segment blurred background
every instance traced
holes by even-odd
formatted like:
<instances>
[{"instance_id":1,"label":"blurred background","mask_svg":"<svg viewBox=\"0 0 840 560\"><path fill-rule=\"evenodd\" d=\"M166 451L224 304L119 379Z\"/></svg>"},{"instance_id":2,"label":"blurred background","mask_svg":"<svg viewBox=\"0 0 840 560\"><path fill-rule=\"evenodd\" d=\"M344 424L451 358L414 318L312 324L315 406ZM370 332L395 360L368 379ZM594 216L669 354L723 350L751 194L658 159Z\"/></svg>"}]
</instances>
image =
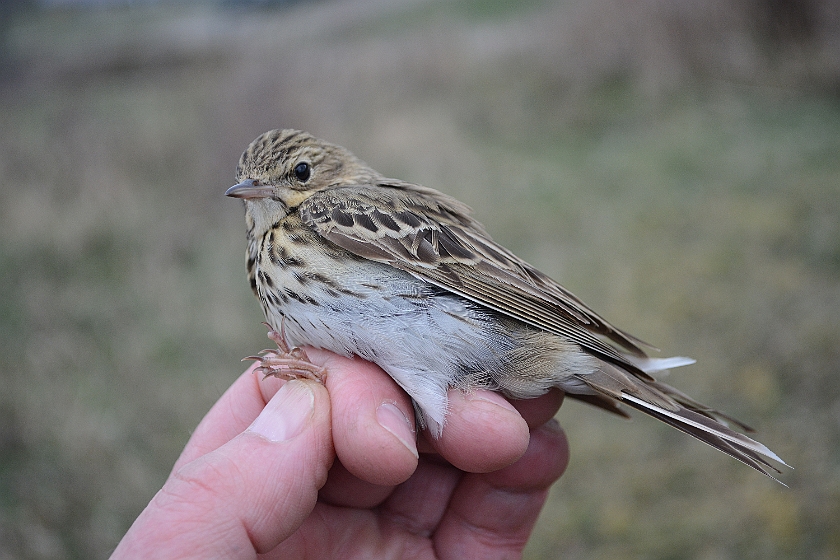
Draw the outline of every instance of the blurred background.
<instances>
[{"instance_id":1,"label":"blurred background","mask_svg":"<svg viewBox=\"0 0 840 560\"><path fill-rule=\"evenodd\" d=\"M674 355L693 356L698 364L671 372L669 383L757 427L759 439L797 468L781 474L785 487L664 425L638 415L629 423L571 401L557 415L569 434L573 461L553 491L528 549L526 558L619 559L840 558L840 3L836 0L591 0L587 1L399 0L184 2L22 0L0 3L0 533L0 558L104 558L157 490L199 419L245 367L239 359L267 345L261 312L245 278L243 208L224 196L244 146L266 129L296 127L347 147L384 174L437 188L469 203L497 240L557 279L613 322Z\"/></svg>"}]
</instances>

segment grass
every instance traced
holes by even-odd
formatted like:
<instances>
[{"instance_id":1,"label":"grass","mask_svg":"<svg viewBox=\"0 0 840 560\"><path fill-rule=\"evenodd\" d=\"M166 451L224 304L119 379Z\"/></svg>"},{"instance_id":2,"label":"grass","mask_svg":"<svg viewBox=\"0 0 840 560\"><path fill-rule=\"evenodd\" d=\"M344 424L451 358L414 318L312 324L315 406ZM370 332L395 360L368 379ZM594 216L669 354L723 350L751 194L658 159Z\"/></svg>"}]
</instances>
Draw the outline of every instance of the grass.
<instances>
[{"instance_id":1,"label":"grass","mask_svg":"<svg viewBox=\"0 0 840 560\"><path fill-rule=\"evenodd\" d=\"M699 364L671 374L672 384L755 425L763 441L797 468L783 475L787 490L716 452L644 417L627 424L571 402L558 415L571 441L572 465L554 490L525 556L533 558L704 558L832 558L840 554L836 527L840 519L840 427L837 410L840 322L840 102L831 94L725 81L691 83L675 91L650 95L634 78L595 64L583 95L556 70L585 64L562 49L551 34L516 35L536 20L558 23L571 7L534 3L521 12L501 10L496 3L472 2L454 12L435 3L410 7L411 20L401 19L397 7L347 22L332 3L298 4L285 11L219 13L207 7L141 8L97 12L57 10L27 14L7 29L0 123L0 475L0 556L31 558L105 557L160 485L196 423L242 369L239 359L265 344L260 311L245 282L242 209L222 196L246 142L270 127L296 126L346 146L384 173L441 189L468 202L497 239L553 276L613 321L672 354L691 355Z\"/></svg>"}]
</instances>

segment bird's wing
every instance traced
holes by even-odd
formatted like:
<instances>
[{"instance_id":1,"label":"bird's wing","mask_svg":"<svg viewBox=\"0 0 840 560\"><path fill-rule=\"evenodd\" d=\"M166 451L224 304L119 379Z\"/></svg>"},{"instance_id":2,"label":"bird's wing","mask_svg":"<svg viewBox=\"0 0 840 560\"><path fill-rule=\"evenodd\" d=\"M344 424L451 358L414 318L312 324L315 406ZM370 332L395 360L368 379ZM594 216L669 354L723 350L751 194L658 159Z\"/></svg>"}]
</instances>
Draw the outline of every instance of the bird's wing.
<instances>
[{"instance_id":1,"label":"bird's wing","mask_svg":"<svg viewBox=\"0 0 840 560\"><path fill-rule=\"evenodd\" d=\"M394 180L385 180L376 185L342 186L316 192L297 208L301 219L329 241L361 257L388 264L484 306L541 329L563 336L602 358L620 365L643 377L648 377L620 351L600 338L605 337L631 354L643 358L642 341L612 326L567 290L492 240L481 225L469 215L470 209L458 201L432 189Z\"/></svg>"},{"instance_id":2,"label":"bird's wing","mask_svg":"<svg viewBox=\"0 0 840 560\"><path fill-rule=\"evenodd\" d=\"M561 286L491 240L480 224L470 217L468 207L432 189L390 180L385 184L342 187L321 191L308 198L298 209L301 219L329 241L364 258L388 264L486 307L533 326L565 337L602 359L620 367L606 363L580 380L596 391L595 395L570 395L623 415L613 399L617 399L705 442L771 477L771 471L779 472L766 459L784 462L765 446L732 430L718 418L748 430L747 426L715 410L705 406L646 374L653 361L670 368L691 362L683 358L656 360L647 358L640 346L645 343L612 326ZM627 353L603 340L612 341Z\"/></svg>"}]
</instances>

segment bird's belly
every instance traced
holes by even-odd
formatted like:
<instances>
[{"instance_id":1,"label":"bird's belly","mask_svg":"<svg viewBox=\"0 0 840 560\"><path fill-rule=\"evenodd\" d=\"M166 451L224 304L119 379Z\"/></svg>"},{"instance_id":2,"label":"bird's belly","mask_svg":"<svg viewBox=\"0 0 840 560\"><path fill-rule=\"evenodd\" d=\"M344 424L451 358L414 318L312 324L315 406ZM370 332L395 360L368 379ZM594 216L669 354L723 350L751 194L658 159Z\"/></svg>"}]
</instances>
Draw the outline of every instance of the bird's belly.
<instances>
[{"instance_id":1,"label":"bird's belly","mask_svg":"<svg viewBox=\"0 0 840 560\"><path fill-rule=\"evenodd\" d=\"M467 368L481 370L498 367L497 362L514 347L514 340L500 328L498 318L494 314L460 297L421 281L406 273L382 264L366 262L356 268L343 262L342 267L320 273L331 278L328 284L318 281L318 274L302 282L300 276L294 272L279 275L273 288L262 286L266 296L261 297L268 322L278 331L282 326L290 345L309 345L330 350L345 355L357 355L383 366L405 366L422 360L428 369L434 369L451 378Z\"/></svg>"},{"instance_id":2,"label":"bird's belly","mask_svg":"<svg viewBox=\"0 0 840 560\"><path fill-rule=\"evenodd\" d=\"M434 427L443 425L446 411L446 390L451 387L466 389L479 387L498 390L517 398L535 397L577 373L583 373L596 367L591 358L573 344L487 309L389 266L368 261L343 261L339 264L319 255L319 266L313 266L311 258L305 272L291 267L273 270L269 282L257 271L258 291L268 323L278 332L282 330L290 346L313 346L348 356L357 355L382 367L413 399L422 413L419 417Z\"/></svg>"}]
</instances>

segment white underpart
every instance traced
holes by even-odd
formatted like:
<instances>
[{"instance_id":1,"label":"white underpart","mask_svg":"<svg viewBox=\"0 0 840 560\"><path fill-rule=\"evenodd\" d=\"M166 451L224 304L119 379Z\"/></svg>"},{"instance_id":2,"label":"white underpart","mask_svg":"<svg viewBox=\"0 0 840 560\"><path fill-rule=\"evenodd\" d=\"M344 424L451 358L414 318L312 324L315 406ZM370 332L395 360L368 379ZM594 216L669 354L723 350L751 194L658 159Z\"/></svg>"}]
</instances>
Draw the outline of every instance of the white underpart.
<instances>
[{"instance_id":1,"label":"white underpart","mask_svg":"<svg viewBox=\"0 0 840 560\"><path fill-rule=\"evenodd\" d=\"M412 397L434 436L438 437L442 430L447 411L447 388L456 386L464 364L486 365L488 372L494 367L493 362L499 359L498 347L511 339L499 340L499 327L483 310L468 304L458 296L427 296L418 282L407 274L384 265L374 272L367 262L363 270L365 283L391 286L386 290L372 288L364 290L365 298L334 297L325 292L319 296L313 296L322 305L316 306L292 300L281 307L287 318L283 327L288 343L293 346L309 345L330 350L348 356L357 355L380 366ZM337 284L360 286L360 278L337 278ZM280 328L279 314L268 319L276 331ZM330 273L345 276L355 273L351 267ZM496 332L493 347L488 339L488 329Z\"/></svg>"}]
</instances>

